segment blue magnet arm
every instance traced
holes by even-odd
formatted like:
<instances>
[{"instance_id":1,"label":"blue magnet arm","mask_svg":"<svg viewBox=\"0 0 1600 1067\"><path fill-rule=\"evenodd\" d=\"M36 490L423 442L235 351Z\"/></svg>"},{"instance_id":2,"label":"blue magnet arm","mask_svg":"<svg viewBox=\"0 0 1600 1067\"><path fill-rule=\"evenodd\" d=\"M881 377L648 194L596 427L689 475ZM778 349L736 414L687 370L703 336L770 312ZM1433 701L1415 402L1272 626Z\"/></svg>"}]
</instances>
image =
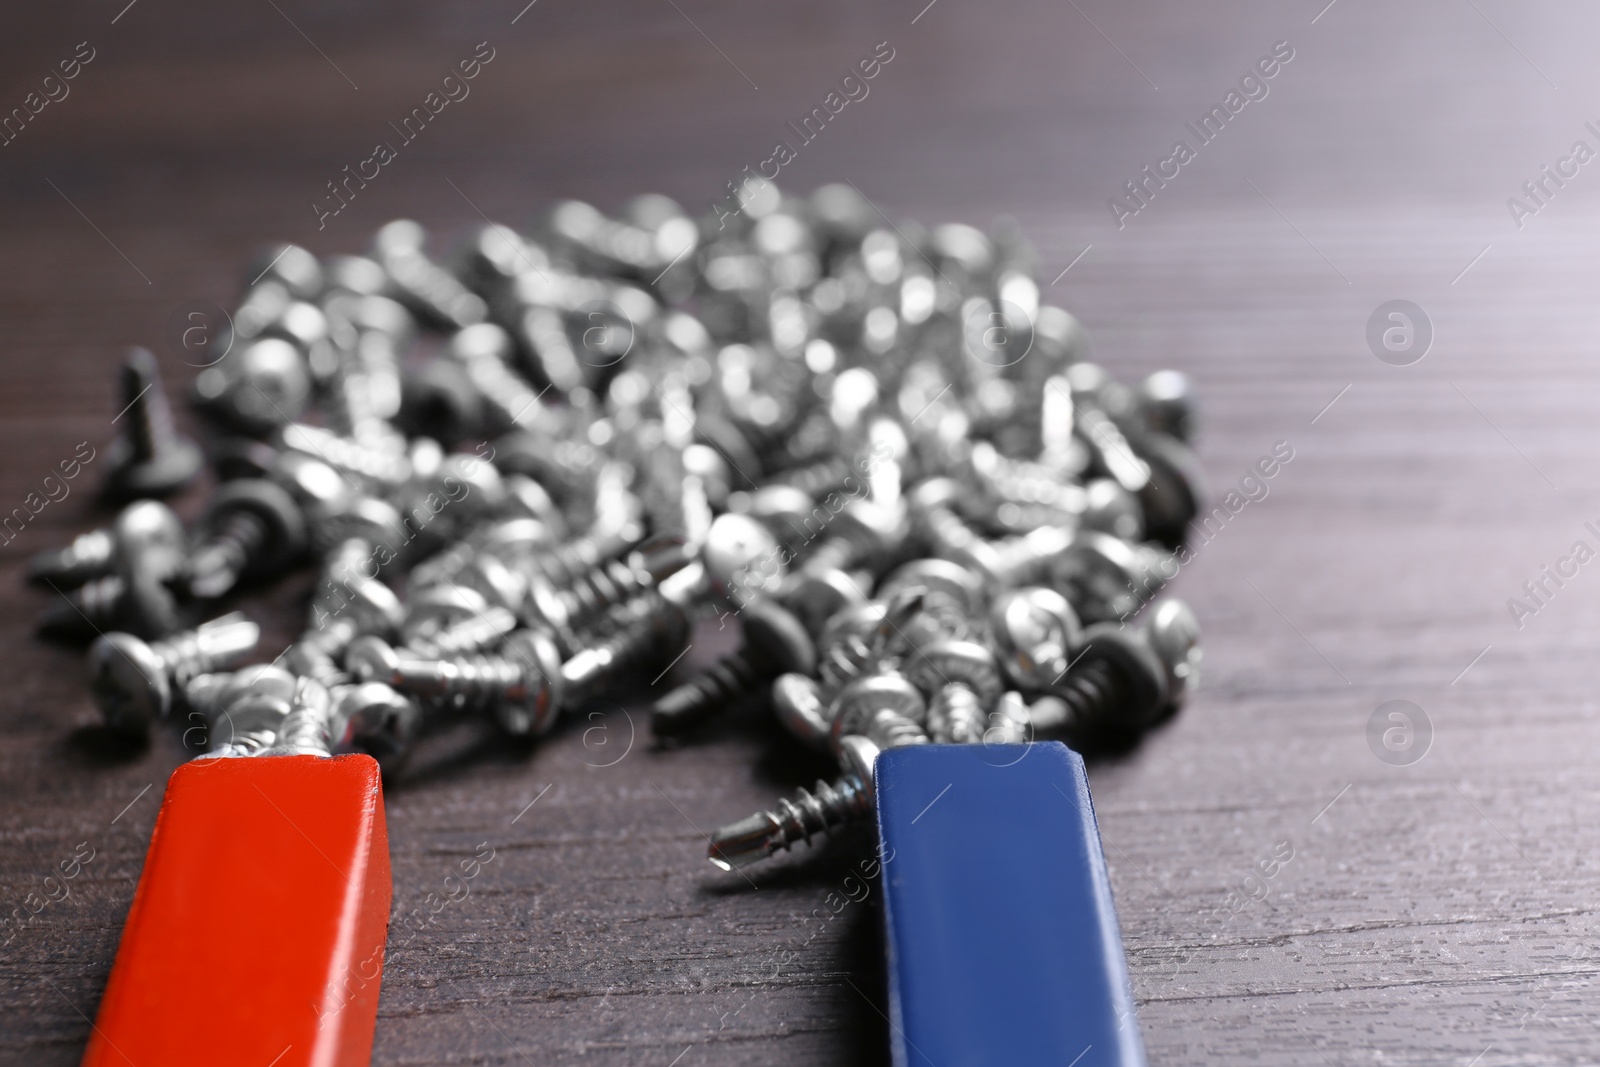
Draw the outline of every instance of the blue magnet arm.
<instances>
[{"instance_id":1,"label":"blue magnet arm","mask_svg":"<svg viewBox=\"0 0 1600 1067\"><path fill-rule=\"evenodd\" d=\"M919 745L885 751L876 763L876 788L885 892L894 1060L897 1067L956 1067L1046 1065L1053 1067L1142 1067L1145 1063L1103 852L1081 757L1057 741L1023 745Z\"/></svg>"}]
</instances>

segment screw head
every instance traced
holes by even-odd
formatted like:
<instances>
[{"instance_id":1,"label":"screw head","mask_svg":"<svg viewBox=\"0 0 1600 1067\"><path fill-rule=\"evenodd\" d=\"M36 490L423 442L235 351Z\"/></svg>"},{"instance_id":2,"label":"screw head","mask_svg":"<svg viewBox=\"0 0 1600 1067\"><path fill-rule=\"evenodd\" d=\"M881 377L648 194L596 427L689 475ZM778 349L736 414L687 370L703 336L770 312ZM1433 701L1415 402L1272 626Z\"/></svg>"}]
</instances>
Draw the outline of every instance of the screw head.
<instances>
[{"instance_id":1,"label":"screw head","mask_svg":"<svg viewBox=\"0 0 1600 1067\"><path fill-rule=\"evenodd\" d=\"M89 654L92 693L107 726L118 731L144 736L153 722L166 716L171 708L172 690L165 663L149 645L131 634L114 632L102 636L92 644Z\"/></svg>"},{"instance_id":2,"label":"screw head","mask_svg":"<svg viewBox=\"0 0 1600 1067\"><path fill-rule=\"evenodd\" d=\"M356 684L341 691L335 705L334 722L344 724L338 732L346 742L374 757L385 774L392 774L402 766L422 722L422 714L418 704L379 681Z\"/></svg>"},{"instance_id":3,"label":"screw head","mask_svg":"<svg viewBox=\"0 0 1600 1067\"><path fill-rule=\"evenodd\" d=\"M1004 671L1014 685L1027 692L1039 692L1058 682L1066 672L1081 641L1082 627L1068 600L1053 590L1039 586L1004 592L996 599L989 614L990 631Z\"/></svg>"},{"instance_id":4,"label":"screw head","mask_svg":"<svg viewBox=\"0 0 1600 1067\"><path fill-rule=\"evenodd\" d=\"M110 451L106 490L111 497L125 499L143 496L165 496L173 494L186 485L198 474L205 462L204 454L195 442L185 437L174 436L157 448L150 459L142 461L133 460L125 445L126 438L119 438Z\"/></svg>"},{"instance_id":5,"label":"screw head","mask_svg":"<svg viewBox=\"0 0 1600 1067\"><path fill-rule=\"evenodd\" d=\"M522 680L496 705L496 716L501 725L515 737L536 737L545 734L553 726L562 704L563 690L562 658L553 639L542 630L519 630L507 636L500 655L522 668Z\"/></svg>"},{"instance_id":6,"label":"screw head","mask_svg":"<svg viewBox=\"0 0 1600 1067\"><path fill-rule=\"evenodd\" d=\"M1200 644L1200 628L1197 616L1188 604L1175 598L1167 598L1153 608L1145 628L1146 640L1165 667L1168 689L1169 705L1174 711L1182 708L1188 695L1198 683L1202 651Z\"/></svg>"},{"instance_id":7,"label":"screw head","mask_svg":"<svg viewBox=\"0 0 1600 1067\"><path fill-rule=\"evenodd\" d=\"M310 511L322 520L342 513L350 504L355 494L348 480L327 463L304 453L288 450L274 454L269 474L273 480L287 490Z\"/></svg>"},{"instance_id":8,"label":"screw head","mask_svg":"<svg viewBox=\"0 0 1600 1067\"><path fill-rule=\"evenodd\" d=\"M746 608L740 616L746 647L759 658L780 672L810 675L815 672L817 655L815 644L806 628L797 616L772 601L757 601Z\"/></svg>"},{"instance_id":9,"label":"screw head","mask_svg":"<svg viewBox=\"0 0 1600 1067\"><path fill-rule=\"evenodd\" d=\"M919 688L903 675L896 673L876 673L855 679L844 686L835 697L829 708L831 742L837 751L841 737L863 732L872 717L885 710L920 725L926 719L926 702Z\"/></svg>"},{"instance_id":10,"label":"screw head","mask_svg":"<svg viewBox=\"0 0 1600 1067\"><path fill-rule=\"evenodd\" d=\"M982 611L985 595L984 583L973 571L953 561L929 558L911 561L897 568L882 581L876 595L880 599L887 599L906 591L920 588L927 594L949 598L965 613L975 615Z\"/></svg>"},{"instance_id":11,"label":"screw head","mask_svg":"<svg viewBox=\"0 0 1600 1067\"><path fill-rule=\"evenodd\" d=\"M254 285L266 279L281 284L298 299L313 299L323 291L324 277L321 265L314 254L302 247L291 244L279 244L264 249L253 258L247 269L246 278Z\"/></svg>"},{"instance_id":12,"label":"screw head","mask_svg":"<svg viewBox=\"0 0 1600 1067\"><path fill-rule=\"evenodd\" d=\"M1004 689L1004 681L996 655L983 644L973 641L948 639L933 642L919 650L920 654L910 658L902 669L912 682L926 695L931 695L947 684L962 684L973 690L985 708L992 706Z\"/></svg>"},{"instance_id":13,"label":"screw head","mask_svg":"<svg viewBox=\"0 0 1600 1067\"><path fill-rule=\"evenodd\" d=\"M1135 614L1142 601L1140 583L1147 575L1139 554L1133 546L1107 534L1083 530L1052 567L1055 584L1064 591L1081 616L1096 621L1124 618Z\"/></svg>"},{"instance_id":14,"label":"screw head","mask_svg":"<svg viewBox=\"0 0 1600 1067\"><path fill-rule=\"evenodd\" d=\"M121 560L125 566L136 559L154 573L165 576L174 573L185 552L187 538L181 521L171 508L155 500L143 500L130 504L119 513L112 527L114 542Z\"/></svg>"},{"instance_id":15,"label":"screw head","mask_svg":"<svg viewBox=\"0 0 1600 1067\"><path fill-rule=\"evenodd\" d=\"M827 746L830 734L829 709L822 699L820 688L815 679L799 673L786 673L774 680L771 693L774 709L780 721L791 734L812 748L821 750Z\"/></svg>"},{"instance_id":16,"label":"screw head","mask_svg":"<svg viewBox=\"0 0 1600 1067\"><path fill-rule=\"evenodd\" d=\"M858 735L851 735L840 738L838 746L838 755L841 768L845 773L853 775L859 779L869 802L875 802L875 762L881 750L878 745L869 739Z\"/></svg>"},{"instance_id":17,"label":"screw head","mask_svg":"<svg viewBox=\"0 0 1600 1067\"><path fill-rule=\"evenodd\" d=\"M1182 371L1167 369L1150 374L1135 388L1136 401L1147 425L1154 431L1166 434L1186 443L1193 441L1196 421L1194 384Z\"/></svg>"},{"instance_id":18,"label":"screw head","mask_svg":"<svg viewBox=\"0 0 1600 1067\"><path fill-rule=\"evenodd\" d=\"M344 660L345 669L361 682L379 681L391 685L395 683L400 661L398 653L382 638L372 634L355 637L346 650Z\"/></svg>"},{"instance_id":19,"label":"screw head","mask_svg":"<svg viewBox=\"0 0 1600 1067\"><path fill-rule=\"evenodd\" d=\"M455 622L481 614L489 605L487 599L476 590L455 584L433 586L416 593L409 599L407 616L401 630L403 640L408 643L446 628Z\"/></svg>"},{"instance_id":20,"label":"screw head","mask_svg":"<svg viewBox=\"0 0 1600 1067\"><path fill-rule=\"evenodd\" d=\"M310 399L312 384L305 358L293 344L279 337L264 337L247 344L233 355L231 371L222 365L207 367L196 379L195 388L198 399L240 429L249 433L263 433L296 419L305 411Z\"/></svg>"},{"instance_id":21,"label":"screw head","mask_svg":"<svg viewBox=\"0 0 1600 1067\"><path fill-rule=\"evenodd\" d=\"M786 571L785 554L772 534L760 523L746 515L726 513L714 519L708 531L702 553L706 574L716 595L739 606L751 593L757 593L781 579Z\"/></svg>"},{"instance_id":22,"label":"screw head","mask_svg":"<svg viewBox=\"0 0 1600 1067\"><path fill-rule=\"evenodd\" d=\"M1150 434L1139 443L1140 454L1150 471L1150 476L1140 495L1149 534L1171 549L1183 542L1187 527L1200 510L1207 491L1203 470L1196 455L1178 439L1161 434Z\"/></svg>"}]
</instances>

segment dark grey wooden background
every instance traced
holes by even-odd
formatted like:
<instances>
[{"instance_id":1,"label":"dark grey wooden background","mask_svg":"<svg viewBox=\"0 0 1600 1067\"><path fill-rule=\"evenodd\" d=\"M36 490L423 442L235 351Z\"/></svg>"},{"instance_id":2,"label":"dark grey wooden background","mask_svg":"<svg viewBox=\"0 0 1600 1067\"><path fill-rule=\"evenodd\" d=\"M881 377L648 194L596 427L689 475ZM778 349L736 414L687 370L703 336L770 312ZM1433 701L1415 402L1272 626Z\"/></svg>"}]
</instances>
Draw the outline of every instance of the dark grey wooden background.
<instances>
[{"instance_id":1,"label":"dark grey wooden background","mask_svg":"<svg viewBox=\"0 0 1600 1067\"><path fill-rule=\"evenodd\" d=\"M8 10L0 43L0 111L9 111L85 39L96 56L0 157L0 512L19 504L78 442L110 439L112 366L124 344L160 344L165 320L189 299L231 300L247 255L267 239L354 252L384 219L408 214L444 232L488 217L521 224L553 196L580 195L604 206L655 189L702 210L881 41L896 57L779 179L797 189L846 178L896 217L983 223L1009 213L1038 241L1048 293L1090 325L1100 360L1128 379L1169 364L1195 375L1206 402L1202 458L1220 490L1283 440L1295 457L1186 567L1177 584L1206 624L1206 686L1178 723L1092 775L1146 1039L1155 1063L1571 1065L1600 1058L1595 938L1600 562L1584 565L1519 626L1506 602L1598 525L1600 163L1582 168L1519 228L1505 202L1600 120L1593 5L1496 0L1060 3L733 4L719 0L418 4L98 0ZM622 710L571 727L533 752L502 751L470 734L444 738L387 798L399 911L414 908L482 841L497 857L422 934L390 942L375 1063L881 1063L887 1044L877 896L812 921L871 844L859 836L742 879L707 866L702 833L813 774L759 724L737 725L702 747L656 753ZM75 1063L106 979L177 739L130 758L95 748L77 728L92 717L79 655L33 642L30 618L46 601L20 585L21 560L104 518L91 499L94 465L0 554L0 911L9 912L84 841L95 853L68 889L0 947L0 1061ZM319 233L311 202L482 40L496 55L471 89ZM1295 58L1121 230L1106 204L1282 40ZM1369 315L1392 298L1417 302L1435 332L1427 357L1405 368L1380 363L1364 338ZM1367 743L1369 717L1389 699L1413 700L1432 723L1431 749L1408 767L1382 763ZM272 916L234 914L222 899L201 920L242 944L275 936ZM259 604L284 640L304 586L289 582ZM1287 843L1294 858L1263 883L1249 876ZM164 354L175 391L193 373Z\"/></svg>"}]
</instances>

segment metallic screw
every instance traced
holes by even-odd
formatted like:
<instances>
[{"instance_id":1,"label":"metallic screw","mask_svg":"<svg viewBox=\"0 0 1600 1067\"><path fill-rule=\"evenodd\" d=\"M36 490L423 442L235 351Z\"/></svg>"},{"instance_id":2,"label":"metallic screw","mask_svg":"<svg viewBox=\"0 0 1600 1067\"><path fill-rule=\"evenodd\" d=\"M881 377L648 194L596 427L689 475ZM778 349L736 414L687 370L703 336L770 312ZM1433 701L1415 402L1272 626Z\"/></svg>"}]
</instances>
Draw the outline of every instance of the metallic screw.
<instances>
[{"instance_id":1,"label":"metallic screw","mask_svg":"<svg viewBox=\"0 0 1600 1067\"><path fill-rule=\"evenodd\" d=\"M459 328L483 321L488 310L483 299L469 290L448 271L428 258L425 252L426 235L421 225L409 220L396 220L382 227L374 238L373 255L388 274L400 299L417 313L444 328Z\"/></svg>"},{"instance_id":2,"label":"metallic screw","mask_svg":"<svg viewBox=\"0 0 1600 1067\"><path fill-rule=\"evenodd\" d=\"M186 565L186 586L191 595L201 598L216 598L228 593L242 578L273 574L294 560L305 548L307 537L304 516L288 493L273 482L259 479L240 479L222 484L214 495L202 524L205 533Z\"/></svg>"},{"instance_id":3,"label":"metallic screw","mask_svg":"<svg viewBox=\"0 0 1600 1067\"><path fill-rule=\"evenodd\" d=\"M465 713L490 712L516 736L539 736L551 729L562 706L565 681L558 650L548 636L538 631L521 630L507 637L501 655L467 655L452 659L430 659L405 649L395 650L374 636L365 636L352 643L346 658L347 668L362 681L378 681L436 707Z\"/></svg>"},{"instance_id":4,"label":"metallic screw","mask_svg":"<svg viewBox=\"0 0 1600 1067\"><path fill-rule=\"evenodd\" d=\"M1065 731L1081 736L1134 734L1178 710L1199 677L1198 624L1192 611L1180 601L1170 600L1150 616L1145 626L1137 631L1102 622L1085 630L1081 649L1075 664L1049 692L1066 706Z\"/></svg>"},{"instance_id":5,"label":"metallic screw","mask_svg":"<svg viewBox=\"0 0 1600 1067\"><path fill-rule=\"evenodd\" d=\"M120 375L122 412L117 419L123 423L122 434L110 449L105 487L109 496L120 499L169 495L185 487L199 472L204 462L200 448L190 439L177 434L154 356L147 349L133 348L123 364Z\"/></svg>"},{"instance_id":6,"label":"metallic screw","mask_svg":"<svg viewBox=\"0 0 1600 1067\"><path fill-rule=\"evenodd\" d=\"M36 631L40 636L73 643L87 642L110 630L123 631L145 639L164 637L182 629L183 623L176 599L164 584L152 574L131 572L126 576L113 574L88 582L76 589L65 591L42 611L36 623Z\"/></svg>"},{"instance_id":7,"label":"metallic screw","mask_svg":"<svg viewBox=\"0 0 1600 1067\"><path fill-rule=\"evenodd\" d=\"M210 673L197 675L184 686L184 701L191 710L190 717L203 717L209 748L208 755L214 757L252 756L264 751L274 743L284 719L289 713L298 682L294 673L274 665L257 665L229 673ZM185 741L195 726L185 731Z\"/></svg>"},{"instance_id":8,"label":"metallic screw","mask_svg":"<svg viewBox=\"0 0 1600 1067\"><path fill-rule=\"evenodd\" d=\"M253 650L259 639L260 627L241 613L229 614L163 640L147 643L127 633L108 633L96 641L89 651L92 692L108 727L142 736L156 719L164 718L171 710L173 690L181 691L191 678L227 667Z\"/></svg>"},{"instance_id":9,"label":"metallic screw","mask_svg":"<svg viewBox=\"0 0 1600 1067\"><path fill-rule=\"evenodd\" d=\"M929 739L937 743L982 743L990 726L990 714L1004 687L995 654L986 646L973 641L943 640L922 647L920 656L907 664L906 671L911 680L929 696L926 724Z\"/></svg>"},{"instance_id":10,"label":"metallic screw","mask_svg":"<svg viewBox=\"0 0 1600 1067\"><path fill-rule=\"evenodd\" d=\"M794 800L780 799L771 811L763 811L718 829L712 836L708 851L709 860L723 871L731 871L765 859L799 841L809 843L839 827L868 819L874 810L873 765L879 749L864 737L852 736L841 741L842 756L848 771L833 783L818 781L812 790L798 789Z\"/></svg>"},{"instance_id":11,"label":"metallic screw","mask_svg":"<svg viewBox=\"0 0 1600 1067\"><path fill-rule=\"evenodd\" d=\"M1068 600L1053 590L1038 586L1004 592L992 604L989 616L989 635L1010 683L1029 693L1046 692L1065 675L1082 642L1082 627Z\"/></svg>"},{"instance_id":12,"label":"metallic screw","mask_svg":"<svg viewBox=\"0 0 1600 1067\"><path fill-rule=\"evenodd\" d=\"M797 617L773 602L757 602L748 606L741 615L744 647L722 659L701 674L664 695L651 708L652 731L659 737L679 735L704 723L720 709L755 693L762 684L784 674L810 675L816 668L816 646Z\"/></svg>"},{"instance_id":13,"label":"metallic screw","mask_svg":"<svg viewBox=\"0 0 1600 1067\"><path fill-rule=\"evenodd\" d=\"M259 754L264 756L299 755L329 756L334 748L339 730L334 721L334 704L328 688L314 679L302 677L297 679L295 693L272 746Z\"/></svg>"},{"instance_id":14,"label":"metallic screw","mask_svg":"<svg viewBox=\"0 0 1600 1067\"><path fill-rule=\"evenodd\" d=\"M146 500L127 505L104 536L85 535L57 557L35 560L36 573L80 575L105 568L106 573L69 590L54 586L63 595L42 612L37 628L40 635L71 641L88 641L108 630L122 630L144 638L162 637L184 627L177 602L164 583L183 562L185 535L177 516L164 504Z\"/></svg>"},{"instance_id":15,"label":"metallic screw","mask_svg":"<svg viewBox=\"0 0 1600 1067\"><path fill-rule=\"evenodd\" d=\"M844 758L843 739L849 736L864 736L880 749L927 743L929 739L923 728L927 715L926 702L919 688L904 676L895 672L879 672L855 679L841 688L830 706L830 742L836 754Z\"/></svg>"}]
</instances>

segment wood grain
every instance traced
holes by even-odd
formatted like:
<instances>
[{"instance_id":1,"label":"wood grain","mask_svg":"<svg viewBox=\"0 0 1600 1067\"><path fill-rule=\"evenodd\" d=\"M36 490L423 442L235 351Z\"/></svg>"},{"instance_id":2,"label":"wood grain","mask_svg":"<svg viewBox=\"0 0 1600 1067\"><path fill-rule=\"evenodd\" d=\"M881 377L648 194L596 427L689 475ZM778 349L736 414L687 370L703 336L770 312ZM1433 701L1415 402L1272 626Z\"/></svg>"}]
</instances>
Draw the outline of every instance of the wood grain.
<instances>
[{"instance_id":1,"label":"wood grain","mask_svg":"<svg viewBox=\"0 0 1600 1067\"><path fill-rule=\"evenodd\" d=\"M164 320L186 299L232 300L246 257L268 239L352 252L387 218L409 214L446 233L486 216L522 224L555 195L606 204L652 189L702 210L881 40L896 58L779 179L795 189L847 178L895 218L982 223L1008 213L1036 238L1046 283L1092 246L1048 291L1092 328L1100 360L1128 379L1169 364L1193 373L1206 400L1202 458L1221 489L1281 440L1295 450L1269 492L1228 522L1178 580L1206 626L1206 685L1182 718L1130 756L1091 771L1145 1035L1154 1063L1579 1065L1597 1058L1594 828L1600 565L1585 566L1518 628L1505 603L1600 521L1595 320L1600 181L1586 166L1518 229L1504 201L1589 134L1597 12L1572 0L1543 3L1133 3L657 4L274 4L217 9L188 0L8 12L0 110L14 106L83 39L97 56L0 156L1 511L18 504L78 442L110 440L111 366L126 343L158 344ZM887 1031L877 895L832 914L829 901L870 843L848 838L741 880L703 863L704 832L817 773L754 721L692 748L653 752L621 708L523 752L466 732L440 738L388 797L398 914L417 907L481 841L497 850L466 898L390 944L375 1063L883 1063ZM95 466L0 552L0 901L9 912L83 841L96 851L69 888L0 948L0 1062L75 1063L101 995L167 772L182 758L173 736L129 757L93 745L81 657L30 638L43 597L21 587L21 561L105 517L90 498ZM481 40L497 50L473 88L321 232L311 201ZM1106 205L1280 40L1295 58L1121 230ZM1413 367L1379 363L1363 337L1372 310L1396 297L1418 302L1436 328L1432 351ZM1432 750L1414 766L1387 766L1367 747L1367 719L1388 699L1415 700L1433 722ZM220 901L196 919L241 942L276 936L271 916L234 914ZM304 581L264 593L256 610L287 641ZM1295 854L1252 900L1245 879L1285 841ZM175 392L192 371L162 353Z\"/></svg>"}]
</instances>

